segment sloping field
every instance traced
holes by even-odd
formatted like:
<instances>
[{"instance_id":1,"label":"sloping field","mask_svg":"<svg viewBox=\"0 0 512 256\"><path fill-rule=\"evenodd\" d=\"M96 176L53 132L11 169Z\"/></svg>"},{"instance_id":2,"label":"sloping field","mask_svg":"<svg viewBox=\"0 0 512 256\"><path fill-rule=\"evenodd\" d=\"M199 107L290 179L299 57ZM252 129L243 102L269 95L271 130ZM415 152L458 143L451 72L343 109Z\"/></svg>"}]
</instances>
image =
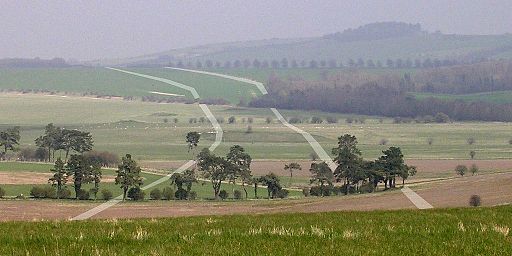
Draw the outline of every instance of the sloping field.
<instances>
[{"instance_id":1,"label":"sloping field","mask_svg":"<svg viewBox=\"0 0 512 256\"><path fill-rule=\"evenodd\" d=\"M413 93L414 96L420 99L423 99L431 97L444 100L460 100L470 102L484 102L496 104L508 104L512 103L512 91L496 91L492 92L488 92L469 94L445 94L423 93Z\"/></svg>"}]
</instances>

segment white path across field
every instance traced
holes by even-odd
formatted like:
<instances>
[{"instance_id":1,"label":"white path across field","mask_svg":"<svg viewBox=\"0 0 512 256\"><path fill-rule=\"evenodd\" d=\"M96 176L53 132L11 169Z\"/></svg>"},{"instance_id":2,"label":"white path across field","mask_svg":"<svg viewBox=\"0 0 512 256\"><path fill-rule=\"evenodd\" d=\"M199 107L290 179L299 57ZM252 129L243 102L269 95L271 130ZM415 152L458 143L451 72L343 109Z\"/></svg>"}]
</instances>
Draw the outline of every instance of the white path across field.
<instances>
[{"instance_id":1,"label":"white path across field","mask_svg":"<svg viewBox=\"0 0 512 256\"><path fill-rule=\"evenodd\" d=\"M166 67L166 68L176 70L185 71L189 72L202 74L224 78L242 82L254 85L258 88L263 95L269 94L268 93L266 89L263 84L263 83L249 79L245 78L239 77L223 74L204 71L198 70L187 69L170 67Z\"/></svg>"},{"instance_id":2,"label":"white path across field","mask_svg":"<svg viewBox=\"0 0 512 256\"><path fill-rule=\"evenodd\" d=\"M310 145L321 160L326 162L333 171L337 166L329 155L314 138L312 135L295 126L292 125L286 121L286 120L276 108L271 108L272 111L281 123L296 132L302 135ZM204 71L178 68L166 67L166 68L202 74L220 77L224 78L238 81L254 85L260 90L262 94L266 95L268 93L263 84L259 82L244 78L227 75L223 74ZM401 190L407 198L419 209L427 209L434 207L408 187L405 187Z\"/></svg>"},{"instance_id":3,"label":"white path across field","mask_svg":"<svg viewBox=\"0 0 512 256\"><path fill-rule=\"evenodd\" d=\"M223 131L216 119L206 104L199 104L199 106L207 117L212 125L216 132L215 142L210 146L209 150L214 151L220 144L222 140L223 136ZM99 213L106 210L111 207L121 202L123 197L122 195L119 196L85 212L71 219L72 220L86 220ZM189 86L178 83L174 81L146 75L113 68L109 68L109 69L141 77L158 81L182 88L191 92L194 97L198 100L199 96L194 88ZM181 173L195 164L195 160L190 160L174 171L159 179L141 188L143 190L149 189L169 180L169 177L176 173Z\"/></svg>"},{"instance_id":4,"label":"white path across field","mask_svg":"<svg viewBox=\"0 0 512 256\"><path fill-rule=\"evenodd\" d=\"M405 186L405 187L401 189L401 190L408 199L419 209L430 209L434 207L412 190L409 187Z\"/></svg>"}]
</instances>

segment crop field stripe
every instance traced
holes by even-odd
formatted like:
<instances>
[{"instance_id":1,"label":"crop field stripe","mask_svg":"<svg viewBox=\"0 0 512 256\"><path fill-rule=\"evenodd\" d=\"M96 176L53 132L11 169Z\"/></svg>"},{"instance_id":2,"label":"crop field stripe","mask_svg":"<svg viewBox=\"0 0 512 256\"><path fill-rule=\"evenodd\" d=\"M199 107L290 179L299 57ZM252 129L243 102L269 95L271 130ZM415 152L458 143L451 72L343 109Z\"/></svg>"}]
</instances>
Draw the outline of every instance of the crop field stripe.
<instances>
[{"instance_id":1,"label":"crop field stripe","mask_svg":"<svg viewBox=\"0 0 512 256\"><path fill-rule=\"evenodd\" d=\"M429 209L434 208L434 207L420 196L407 186L401 189L401 190L406 197L419 209Z\"/></svg>"},{"instance_id":2,"label":"crop field stripe","mask_svg":"<svg viewBox=\"0 0 512 256\"><path fill-rule=\"evenodd\" d=\"M218 73L196 70L179 68L169 67L164 67L166 68L176 70L189 72L202 74L224 78L233 80L237 81L254 85L258 88L263 95L269 94L268 93L266 89L263 84L263 83L249 79Z\"/></svg>"},{"instance_id":3,"label":"crop field stripe","mask_svg":"<svg viewBox=\"0 0 512 256\"><path fill-rule=\"evenodd\" d=\"M210 146L209 150L214 151L220 144L222 140L223 136L223 131L216 119L206 104L199 104L199 106L202 110L211 123L216 132L215 142ZM72 220L84 220L88 219L97 214L117 204L122 201L123 196L121 195L113 199L83 213L71 219ZM198 99L199 97L196 90L192 87L178 83L174 81L146 75L113 68L107 68L109 69L158 81L179 87L190 91L194 97L194 98ZM195 164L195 160L191 160L186 163L174 171L159 179L141 188L142 190L146 190L156 186L168 180L173 174L182 172L189 168Z\"/></svg>"}]
</instances>

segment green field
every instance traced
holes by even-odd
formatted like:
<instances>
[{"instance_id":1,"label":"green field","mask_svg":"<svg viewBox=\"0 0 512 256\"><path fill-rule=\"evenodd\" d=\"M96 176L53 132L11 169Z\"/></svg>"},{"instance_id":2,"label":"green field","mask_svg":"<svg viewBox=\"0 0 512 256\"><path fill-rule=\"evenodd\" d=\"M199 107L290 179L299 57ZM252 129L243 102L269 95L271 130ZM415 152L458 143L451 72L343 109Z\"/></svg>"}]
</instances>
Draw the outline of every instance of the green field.
<instances>
[{"instance_id":1,"label":"green field","mask_svg":"<svg viewBox=\"0 0 512 256\"><path fill-rule=\"evenodd\" d=\"M128 96L159 96L149 92L159 92L177 94L192 99L192 95L188 91L163 83L103 68L61 68L49 69L36 68L32 69L0 69L0 89L22 90L45 90L55 92L65 92L81 94L86 93L97 95ZM194 87L202 98L223 98L233 104L238 104L241 99L247 100L258 95L259 91L253 87L239 82L178 71L163 69L130 69L131 71L168 78Z\"/></svg>"},{"instance_id":2,"label":"green field","mask_svg":"<svg viewBox=\"0 0 512 256\"><path fill-rule=\"evenodd\" d=\"M419 99L424 99L432 97L443 100L451 101L454 100L460 100L470 102L484 102L496 104L512 104L512 91L493 91L495 92L490 92L467 94L446 94L424 93L413 93L414 96Z\"/></svg>"},{"instance_id":3,"label":"green field","mask_svg":"<svg viewBox=\"0 0 512 256\"><path fill-rule=\"evenodd\" d=\"M189 119L203 117L203 113L197 105L189 104L161 104L136 101L108 100L69 97L65 98L26 94L20 95L0 94L0 129L16 125L21 126L21 147L34 147L34 139L41 135L46 124L52 122L57 125L84 130L92 133L95 143L95 150L106 150L122 155L130 152L137 160L188 160L194 156L186 151L185 134L193 130L203 133L199 148L208 147L213 143L215 135L211 133L213 129L208 122L189 124ZM346 124L345 119L349 115L296 111L281 111L285 117L296 117L308 119L314 116L326 117L333 116L339 118L340 122L336 124L298 124L297 126L311 133L328 152L336 145L337 137L346 133L354 134L358 137L363 155L368 158L374 158L380 155L380 151L391 145L403 147L407 159L467 159L469 151L475 150L477 159L511 158L512 147L508 142L512 137L512 124L506 123L467 122L443 124L393 124L391 119L387 119L381 124L377 117L366 117L365 124ZM210 106L215 117L226 119L234 115L238 122L234 124L221 123L225 132L223 142L217 150L218 154L225 154L230 146L239 144L246 148L254 159L308 159L312 149L303 137L281 124L274 118L271 124L265 124L265 117L274 117L269 109L236 108L225 106ZM470 146L465 141L472 136L477 142ZM388 139L388 145L379 145L380 139ZM427 143L427 138L434 138L434 143L430 147ZM252 128L252 133L245 133L249 124ZM247 122L249 117L254 118L252 125ZM174 123L174 118L178 118L178 123Z\"/></svg>"},{"instance_id":4,"label":"green field","mask_svg":"<svg viewBox=\"0 0 512 256\"><path fill-rule=\"evenodd\" d=\"M131 254L166 255L364 255L512 255L512 234L508 231L512 225L512 206L502 206L490 208L439 209L426 211L410 210L388 211L312 213L261 215L247 215L191 217L163 219L109 220L98 220L74 222L64 221L32 222L10 222L2 223L0 255L39 255L50 254L73 255L124 255Z\"/></svg>"}]
</instances>

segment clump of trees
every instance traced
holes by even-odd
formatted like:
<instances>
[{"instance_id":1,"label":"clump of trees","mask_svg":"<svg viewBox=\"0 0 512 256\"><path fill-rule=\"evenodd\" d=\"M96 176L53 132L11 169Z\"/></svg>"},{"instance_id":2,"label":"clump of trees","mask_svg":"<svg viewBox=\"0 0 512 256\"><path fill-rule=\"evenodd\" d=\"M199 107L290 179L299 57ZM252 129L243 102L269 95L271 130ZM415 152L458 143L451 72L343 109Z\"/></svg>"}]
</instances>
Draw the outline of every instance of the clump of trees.
<instances>
[{"instance_id":1,"label":"clump of trees","mask_svg":"<svg viewBox=\"0 0 512 256\"><path fill-rule=\"evenodd\" d=\"M65 153L65 160L67 160L70 152L74 152L80 154L87 152L92 150L93 146L93 141L92 136L89 132L85 132L77 130L72 130L65 128L57 127L50 123L45 128L44 134L36 139L35 143L38 147L47 149L48 162L55 160L55 153L58 151Z\"/></svg>"},{"instance_id":2,"label":"clump of trees","mask_svg":"<svg viewBox=\"0 0 512 256\"><path fill-rule=\"evenodd\" d=\"M131 154L126 154L126 156L122 158L122 162L118 167L117 173L117 177L115 179L115 184L120 186L121 189L123 189L123 201L126 199L127 193L130 189L135 188L139 188L143 184L143 180L141 176L141 169L138 165L135 160L133 160ZM140 195L138 191L134 191L131 195L137 198L132 197L130 198L136 199L140 199L139 197Z\"/></svg>"},{"instance_id":3,"label":"clump of trees","mask_svg":"<svg viewBox=\"0 0 512 256\"><path fill-rule=\"evenodd\" d=\"M7 128L6 130L0 131L0 146L3 150L0 154L0 159L5 159L5 157L8 151L14 151L15 149L19 144L20 139L21 139L20 135L20 131L19 127L13 127L11 128Z\"/></svg>"}]
</instances>

